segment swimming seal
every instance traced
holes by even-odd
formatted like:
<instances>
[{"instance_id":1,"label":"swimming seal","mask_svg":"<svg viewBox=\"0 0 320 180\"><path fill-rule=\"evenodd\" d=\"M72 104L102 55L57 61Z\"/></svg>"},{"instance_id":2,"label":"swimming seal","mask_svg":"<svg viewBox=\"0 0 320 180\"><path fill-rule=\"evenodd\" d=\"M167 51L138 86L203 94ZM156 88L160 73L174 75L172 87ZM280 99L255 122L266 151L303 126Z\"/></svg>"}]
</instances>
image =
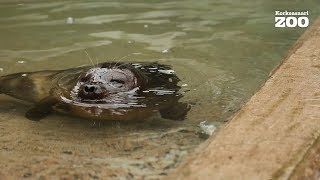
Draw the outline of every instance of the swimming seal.
<instances>
[{"instance_id":1,"label":"swimming seal","mask_svg":"<svg viewBox=\"0 0 320 180\"><path fill-rule=\"evenodd\" d=\"M71 115L83 118L105 120L137 120L146 118L159 111L163 118L175 120L183 120L191 107L186 103L178 102L182 95L179 91L181 87L177 85L180 80L169 66L157 63L123 63L107 62L99 64L94 67L90 66L61 70L16 73L0 77L0 94L2 93L19 99L34 103L34 106L26 112L25 116L31 120L39 120L47 116L52 112L57 112Z\"/></svg>"}]
</instances>

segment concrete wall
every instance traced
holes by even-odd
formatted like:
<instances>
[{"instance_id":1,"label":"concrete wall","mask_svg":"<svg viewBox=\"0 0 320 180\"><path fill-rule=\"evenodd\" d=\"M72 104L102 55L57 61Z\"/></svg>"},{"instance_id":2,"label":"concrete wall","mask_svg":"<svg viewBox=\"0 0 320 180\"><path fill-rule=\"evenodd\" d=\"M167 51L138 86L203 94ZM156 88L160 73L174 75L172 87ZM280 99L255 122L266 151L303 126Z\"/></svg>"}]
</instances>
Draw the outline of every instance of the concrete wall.
<instances>
[{"instance_id":1,"label":"concrete wall","mask_svg":"<svg viewBox=\"0 0 320 180\"><path fill-rule=\"evenodd\" d=\"M170 179L280 179L286 179L292 176L295 172L296 167L304 160L305 155L315 142L319 136L320 128L320 18L318 18L314 24L310 27L291 49L281 65L277 68L264 85L221 131L215 137L211 137L206 144L199 148L197 152L188 159L169 176Z\"/></svg>"}]
</instances>

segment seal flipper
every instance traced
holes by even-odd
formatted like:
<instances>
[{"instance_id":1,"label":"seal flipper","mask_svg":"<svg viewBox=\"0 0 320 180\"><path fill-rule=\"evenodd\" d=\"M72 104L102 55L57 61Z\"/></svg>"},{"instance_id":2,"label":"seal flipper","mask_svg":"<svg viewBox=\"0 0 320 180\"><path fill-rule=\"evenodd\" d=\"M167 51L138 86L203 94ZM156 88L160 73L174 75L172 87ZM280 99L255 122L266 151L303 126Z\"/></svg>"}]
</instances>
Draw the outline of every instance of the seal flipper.
<instances>
[{"instance_id":1,"label":"seal flipper","mask_svg":"<svg viewBox=\"0 0 320 180\"><path fill-rule=\"evenodd\" d=\"M25 117L30 120L37 121L38 121L45 117L51 113L53 109L52 110L52 106L59 102L58 101L56 98L49 96L37 103L30 109L25 113Z\"/></svg>"},{"instance_id":2,"label":"seal flipper","mask_svg":"<svg viewBox=\"0 0 320 180\"><path fill-rule=\"evenodd\" d=\"M188 112L191 108L189 104L185 103L180 103L180 102L172 106L160 110L161 117L166 119L175 120L184 120Z\"/></svg>"}]
</instances>

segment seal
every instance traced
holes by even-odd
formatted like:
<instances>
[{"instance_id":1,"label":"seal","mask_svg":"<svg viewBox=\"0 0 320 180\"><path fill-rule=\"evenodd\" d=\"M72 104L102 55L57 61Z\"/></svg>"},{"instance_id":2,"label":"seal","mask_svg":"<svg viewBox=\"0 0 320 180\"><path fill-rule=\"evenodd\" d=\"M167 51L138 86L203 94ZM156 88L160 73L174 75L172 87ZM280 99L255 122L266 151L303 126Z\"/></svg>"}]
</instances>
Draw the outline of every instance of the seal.
<instances>
[{"instance_id":1,"label":"seal","mask_svg":"<svg viewBox=\"0 0 320 180\"><path fill-rule=\"evenodd\" d=\"M18 99L34 103L33 107L26 112L25 117L31 120L37 121L47 116L52 112L57 112L88 119L107 120L140 120L149 117L159 111L162 118L176 120L183 120L186 116L190 108L189 104L178 101L183 95L178 91L182 88L177 84L180 80L170 66L157 63L124 63L108 62L95 65L94 67L88 66L63 70L54 70L16 73L0 77L0 93L8 95Z\"/></svg>"}]
</instances>

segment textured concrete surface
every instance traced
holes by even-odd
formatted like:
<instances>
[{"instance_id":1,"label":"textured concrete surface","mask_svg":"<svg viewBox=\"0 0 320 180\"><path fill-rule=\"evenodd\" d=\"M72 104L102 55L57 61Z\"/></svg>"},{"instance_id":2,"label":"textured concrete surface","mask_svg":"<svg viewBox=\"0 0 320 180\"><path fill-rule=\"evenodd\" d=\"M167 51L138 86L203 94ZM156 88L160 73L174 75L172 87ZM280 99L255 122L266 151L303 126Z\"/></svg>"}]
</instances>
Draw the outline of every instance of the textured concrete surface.
<instances>
[{"instance_id":1,"label":"textured concrete surface","mask_svg":"<svg viewBox=\"0 0 320 180\"><path fill-rule=\"evenodd\" d=\"M304 161L304 157L319 136L320 128L320 17L318 19L305 33L291 49L281 65L274 72L265 84L235 116L216 136L211 138L208 142L198 149L197 153L186 160L168 177L172 179L282 179L286 179L296 173L300 174L296 171L297 165Z\"/></svg>"},{"instance_id":2,"label":"textured concrete surface","mask_svg":"<svg viewBox=\"0 0 320 180\"><path fill-rule=\"evenodd\" d=\"M38 122L27 120L23 115L30 105L1 94L0 101L0 180L13 179L131 179L156 179L165 175L177 166L178 163L203 140L199 136L193 127L189 127L185 122L177 122L156 118L138 122L104 122L85 120L59 115L51 115L44 119Z\"/></svg>"},{"instance_id":3,"label":"textured concrete surface","mask_svg":"<svg viewBox=\"0 0 320 180\"><path fill-rule=\"evenodd\" d=\"M318 138L316 142L314 144L309 150L307 154L306 154L301 162L294 170L290 178L291 180L310 179L320 179L320 138Z\"/></svg>"}]
</instances>

